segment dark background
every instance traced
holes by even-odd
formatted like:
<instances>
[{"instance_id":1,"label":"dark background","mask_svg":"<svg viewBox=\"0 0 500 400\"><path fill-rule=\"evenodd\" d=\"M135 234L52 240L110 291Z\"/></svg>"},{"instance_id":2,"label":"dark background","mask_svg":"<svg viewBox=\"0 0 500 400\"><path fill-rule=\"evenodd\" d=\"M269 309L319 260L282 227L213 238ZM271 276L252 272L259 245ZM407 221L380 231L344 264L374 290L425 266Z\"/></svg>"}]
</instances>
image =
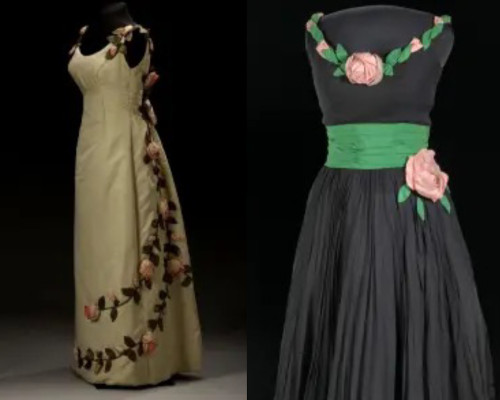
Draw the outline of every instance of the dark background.
<instances>
[{"instance_id":1,"label":"dark background","mask_svg":"<svg viewBox=\"0 0 500 400\"><path fill-rule=\"evenodd\" d=\"M82 107L81 94L67 72L68 52L77 39L80 27L87 24L98 3L86 0L61 2L7 2L2 13L3 20L15 26L12 30L3 29L9 39L4 41L1 51L4 74L3 84L4 102L0 113L4 124L1 135L4 140L0 148L0 167L2 183L0 237L1 249L0 330L3 316L10 314L21 318L42 315L73 318L73 217L75 152ZM142 0L127 2L134 20L149 28L155 44L154 63L161 76L151 99L159 119L158 129L164 143L177 185L184 214L193 267L202 328L205 332L244 329L246 319L244 221L244 163L242 159L243 135L231 117L243 113L241 103L234 100L244 92L243 75L237 82L230 80L232 65L243 65L244 49L229 48L223 43L228 34L224 21L230 11L216 4L197 4L195 13L187 4Z\"/></svg>"},{"instance_id":2,"label":"dark background","mask_svg":"<svg viewBox=\"0 0 500 400\"><path fill-rule=\"evenodd\" d=\"M322 11L326 14L343 8L378 3L374 2L338 0L334 2L311 0L307 1L251 0L247 6L247 213L249 313L248 319L249 351L249 397L253 400L271 400L272 396L282 327L295 248L309 190L316 175L324 162L326 153L326 138L305 52L305 23L314 12ZM450 173L450 184L456 208L473 261L481 303L488 326L496 367L496 382L500 382L500 322L498 318L499 290L495 278L498 274L498 234L499 212L496 183L498 170L498 106L495 93L498 83L488 78L486 57L497 44L495 30L499 23L485 2L419 1L385 2L451 16L455 32L455 45L439 86L434 110L431 146L437 150L438 160L444 170Z\"/></svg>"}]
</instances>

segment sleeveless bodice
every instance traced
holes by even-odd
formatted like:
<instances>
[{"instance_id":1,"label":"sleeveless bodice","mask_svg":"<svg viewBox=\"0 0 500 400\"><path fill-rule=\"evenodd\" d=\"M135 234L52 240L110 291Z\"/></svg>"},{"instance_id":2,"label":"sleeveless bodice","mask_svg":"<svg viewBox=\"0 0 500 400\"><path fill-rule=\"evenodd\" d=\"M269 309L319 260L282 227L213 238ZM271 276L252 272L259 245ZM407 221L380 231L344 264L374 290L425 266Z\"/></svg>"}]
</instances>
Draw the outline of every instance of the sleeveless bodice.
<instances>
[{"instance_id":1,"label":"sleeveless bodice","mask_svg":"<svg viewBox=\"0 0 500 400\"><path fill-rule=\"evenodd\" d=\"M325 125L372 122L409 122L430 125L429 113L433 107L436 88L441 74L442 64L437 52L441 49L444 40L449 40L452 33L449 23L445 23L438 35L427 34L430 44L428 48L413 52L407 61L394 64L394 76L384 76L383 81L373 86L350 84L344 76L340 79L333 77L336 65L322 58L318 51L319 38L307 32L306 44L315 86ZM369 13L352 14L346 19L333 14L318 18L316 24L318 30L322 32L325 42L334 50L339 42L345 49L348 55L364 52L379 54L384 61L385 56L394 49L403 49L415 38L422 39L425 32L435 26L435 17L426 13L409 14L402 11L401 18L394 20L392 24L382 24L376 14L385 12L382 8L373 10ZM405 32L406 37L401 37L401 32ZM328 32L323 28L328 24Z\"/></svg>"},{"instance_id":2,"label":"sleeveless bodice","mask_svg":"<svg viewBox=\"0 0 500 400\"><path fill-rule=\"evenodd\" d=\"M137 112L142 100L143 78L150 68L150 52L148 48L143 59L136 67L130 68L127 63L125 57L114 57L110 60L109 53L114 44L110 43L99 51L90 55L83 55L77 45L68 66L68 71L78 86L84 97L84 116L94 119L103 112L102 108L112 106L116 111ZM97 105L101 107L91 108L91 105Z\"/></svg>"}]
</instances>

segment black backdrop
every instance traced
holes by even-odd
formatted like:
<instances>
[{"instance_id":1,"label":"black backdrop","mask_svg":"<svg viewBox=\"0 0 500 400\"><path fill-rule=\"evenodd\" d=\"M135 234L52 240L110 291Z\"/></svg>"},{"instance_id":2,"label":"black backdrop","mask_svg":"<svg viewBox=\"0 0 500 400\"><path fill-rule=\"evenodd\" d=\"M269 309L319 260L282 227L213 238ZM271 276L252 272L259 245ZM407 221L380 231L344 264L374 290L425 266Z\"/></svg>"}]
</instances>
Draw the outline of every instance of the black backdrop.
<instances>
[{"instance_id":1,"label":"black backdrop","mask_svg":"<svg viewBox=\"0 0 500 400\"><path fill-rule=\"evenodd\" d=\"M0 330L6 313L16 316L51 314L71 317L73 313L73 203L75 151L82 105L80 93L67 72L68 52L77 38L80 27L86 24L96 5L92 1L42 2L6 2L2 14L6 36L1 51L4 74L3 84L4 102L0 114L4 123L0 148L2 195L0 201L1 217L1 249ZM195 278L195 283L203 329L208 330L243 329L246 321L244 234L244 164L240 155L245 138L235 127L230 116L239 113L243 119L242 106L233 100L244 92L243 77L240 85L230 79L233 64L243 64L244 50L236 47L229 50L225 42L228 32L224 22L229 11L218 4L198 4L195 11L187 4L143 0L127 2L136 21L150 28L156 47L154 62L161 76L151 98L160 121L158 127L174 173L184 213ZM7 22L13 25L10 31L5 26Z\"/></svg>"},{"instance_id":2,"label":"black backdrop","mask_svg":"<svg viewBox=\"0 0 500 400\"><path fill-rule=\"evenodd\" d=\"M253 400L270 400L272 396L279 345L294 252L308 192L326 154L326 139L304 49L305 23L312 13L319 11L329 13L343 8L377 3L372 2L340 0L330 2L315 0L304 1L252 0L247 7L247 223L249 310L248 324L249 346L249 397ZM386 2L440 14L452 15L456 39L455 46L438 89L433 118L431 146L437 150L439 163L450 173L450 185L457 210L473 261L480 298L489 329L495 359L498 383L500 368L500 322L498 318L499 293L495 279L498 274L498 233L499 213L496 184L498 131L495 127L498 113L494 92L499 84L488 78L486 55L496 46L495 28L498 24L493 13L488 13L486 2L418 1Z\"/></svg>"}]
</instances>

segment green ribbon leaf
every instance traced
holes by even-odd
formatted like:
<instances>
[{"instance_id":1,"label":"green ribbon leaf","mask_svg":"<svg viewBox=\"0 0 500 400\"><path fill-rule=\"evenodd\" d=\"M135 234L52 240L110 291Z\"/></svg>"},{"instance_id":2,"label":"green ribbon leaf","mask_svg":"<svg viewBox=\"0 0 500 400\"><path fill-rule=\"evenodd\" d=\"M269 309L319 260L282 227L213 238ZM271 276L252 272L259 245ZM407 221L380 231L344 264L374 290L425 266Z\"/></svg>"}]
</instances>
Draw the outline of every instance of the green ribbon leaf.
<instances>
[{"instance_id":1,"label":"green ribbon leaf","mask_svg":"<svg viewBox=\"0 0 500 400\"><path fill-rule=\"evenodd\" d=\"M435 26L431 30L431 39L433 39L437 37L443 31L444 25L445 24L439 24Z\"/></svg>"},{"instance_id":2,"label":"green ribbon leaf","mask_svg":"<svg viewBox=\"0 0 500 400\"><path fill-rule=\"evenodd\" d=\"M451 23L451 16L447 15L444 15L441 17L444 23Z\"/></svg>"},{"instance_id":3,"label":"green ribbon leaf","mask_svg":"<svg viewBox=\"0 0 500 400\"><path fill-rule=\"evenodd\" d=\"M319 43L320 42L323 40L324 40L324 36L322 32L315 23L311 27L310 31L309 31L311 35L315 40L315 41Z\"/></svg>"},{"instance_id":4,"label":"green ribbon leaf","mask_svg":"<svg viewBox=\"0 0 500 400\"><path fill-rule=\"evenodd\" d=\"M345 75L345 71L340 67L337 67L334 72L333 75L335 77L340 77Z\"/></svg>"},{"instance_id":5,"label":"green ribbon leaf","mask_svg":"<svg viewBox=\"0 0 500 400\"><path fill-rule=\"evenodd\" d=\"M442 195L444 196L440 199L440 202L445 209L450 215L451 213L451 205L449 200L447 196L446 195Z\"/></svg>"},{"instance_id":6,"label":"green ribbon leaf","mask_svg":"<svg viewBox=\"0 0 500 400\"><path fill-rule=\"evenodd\" d=\"M316 23L318 23L321 18L323 15L323 13L319 12L318 13L314 13L311 18L312 21Z\"/></svg>"},{"instance_id":7,"label":"green ribbon leaf","mask_svg":"<svg viewBox=\"0 0 500 400\"><path fill-rule=\"evenodd\" d=\"M343 63L343 62L347 60L348 56L348 54L346 50L341 44L337 44L336 49L336 54L339 61Z\"/></svg>"},{"instance_id":8,"label":"green ribbon leaf","mask_svg":"<svg viewBox=\"0 0 500 400\"><path fill-rule=\"evenodd\" d=\"M421 40L424 50L427 50L429 47L431 43L432 38L431 40L432 29L428 29L423 35Z\"/></svg>"},{"instance_id":9,"label":"green ribbon leaf","mask_svg":"<svg viewBox=\"0 0 500 400\"><path fill-rule=\"evenodd\" d=\"M404 202L410 197L411 193L411 189L405 184L406 185L402 185L398 192L398 203L402 203Z\"/></svg>"},{"instance_id":10,"label":"green ribbon leaf","mask_svg":"<svg viewBox=\"0 0 500 400\"><path fill-rule=\"evenodd\" d=\"M397 63L402 52L402 48L398 48L393 50L386 56L385 61L385 63L390 65L393 66Z\"/></svg>"},{"instance_id":11,"label":"green ribbon leaf","mask_svg":"<svg viewBox=\"0 0 500 400\"><path fill-rule=\"evenodd\" d=\"M389 76L393 76L394 74L394 69L392 65L388 64L384 64L384 75Z\"/></svg>"},{"instance_id":12,"label":"green ribbon leaf","mask_svg":"<svg viewBox=\"0 0 500 400\"><path fill-rule=\"evenodd\" d=\"M417 199L417 212L419 216L422 221L425 221L425 206L423 201L419 196Z\"/></svg>"},{"instance_id":13,"label":"green ribbon leaf","mask_svg":"<svg viewBox=\"0 0 500 400\"><path fill-rule=\"evenodd\" d=\"M340 63L333 49L332 48L328 48L328 49L322 51L322 57L333 63L338 65Z\"/></svg>"},{"instance_id":14,"label":"green ribbon leaf","mask_svg":"<svg viewBox=\"0 0 500 400\"><path fill-rule=\"evenodd\" d=\"M400 57L399 55L398 62L401 63L402 63L408 60L411 54L411 44L408 44L401 52Z\"/></svg>"}]
</instances>

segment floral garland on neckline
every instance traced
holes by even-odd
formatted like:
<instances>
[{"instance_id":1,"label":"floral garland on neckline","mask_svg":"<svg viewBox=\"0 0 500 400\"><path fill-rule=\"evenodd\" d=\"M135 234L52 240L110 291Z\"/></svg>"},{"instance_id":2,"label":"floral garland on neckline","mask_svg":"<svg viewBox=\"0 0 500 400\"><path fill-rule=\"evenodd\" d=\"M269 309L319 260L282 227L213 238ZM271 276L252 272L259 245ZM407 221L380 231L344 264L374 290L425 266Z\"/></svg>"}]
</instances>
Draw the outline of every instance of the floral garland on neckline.
<instances>
[{"instance_id":1,"label":"floral garland on neckline","mask_svg":"<svg viewBox=\"0 0 500 400\"><path fill-rule=\"evenodd\" d=\"M108 348L101 350L88 348L84 351L76 345L74 351L78 368L91 369L97 374L110 371L114 360L125 357L134 362L141 356L153 353L157 345L154 336L155 329L164 330L163 320L167 306L167 301L170 297L169 287L178 278L182 278L181 287L189 287L193 281L191 267L183 261L181 249L175 242L186 241L185 236L175 232L174 226L179 223L176 214L180 209L170 198L167 190L166 171L162 163L163 149L155 139L154 131L157 119L149 99L152 88L160 77L151 66L149 72L143 76L143 94L142 101L138 109L146 123L144 163L151 166L152 172L156 179L156 190L158 195L157 216L151 221L151 232L141 249L142 256L131 285L121 288L122 299L113 292L100 296L95 303L84 306L84 316L91 323L98 323L104 311L110 311L110 318L113 323L118 317L118 309L132 301L136 304L140 304L142 289L152 290L152 279L160 263L161 252L164 256L162 281L163 285L158 292L158 300L154 305L154 316L147 321L147 329L137 341L129 336L124 336L125 347L121 350ZM131 40L131 32L141 26L134 26L132 30L128 26L114 32L120 39L112 43L107 53L107 59L113 58L120 52L126 52L125 40ZM80 38L75 46L79 45L87 27L80 30ZM165 242L161 249L160 231L164 232ZM148 34L149 51L153 52L153 43ZM116 46L116 52L112 49Z\"/></svg>"},{"instance_id":2,"label":"floral garland on neckline","mask_svg":"<svg viewBox=\"0 0 500 400\"><path fill-rule=\"evenodd\" d=\"M368 86L372 86L381 82L384 76L394 76L394 67L407 61L412 54L421 50L427 50L430 46L433 40L442 33L445 24L451 23L451 17L447 15L434 17L434 25L423 33L420 38L415 37L406 46L392 50L386 55L384 59L378 54L367 52L355 52L349 55L345 48L339 43L334 47L330 46L326 41L323 33L318 25L324 13L315 13L306 24L306 28L317 43L316 50L320 56L336 66L332 75L337 78L346 76L348 81L353 84L362 84Z\"/></svg>"}]
</instances>

